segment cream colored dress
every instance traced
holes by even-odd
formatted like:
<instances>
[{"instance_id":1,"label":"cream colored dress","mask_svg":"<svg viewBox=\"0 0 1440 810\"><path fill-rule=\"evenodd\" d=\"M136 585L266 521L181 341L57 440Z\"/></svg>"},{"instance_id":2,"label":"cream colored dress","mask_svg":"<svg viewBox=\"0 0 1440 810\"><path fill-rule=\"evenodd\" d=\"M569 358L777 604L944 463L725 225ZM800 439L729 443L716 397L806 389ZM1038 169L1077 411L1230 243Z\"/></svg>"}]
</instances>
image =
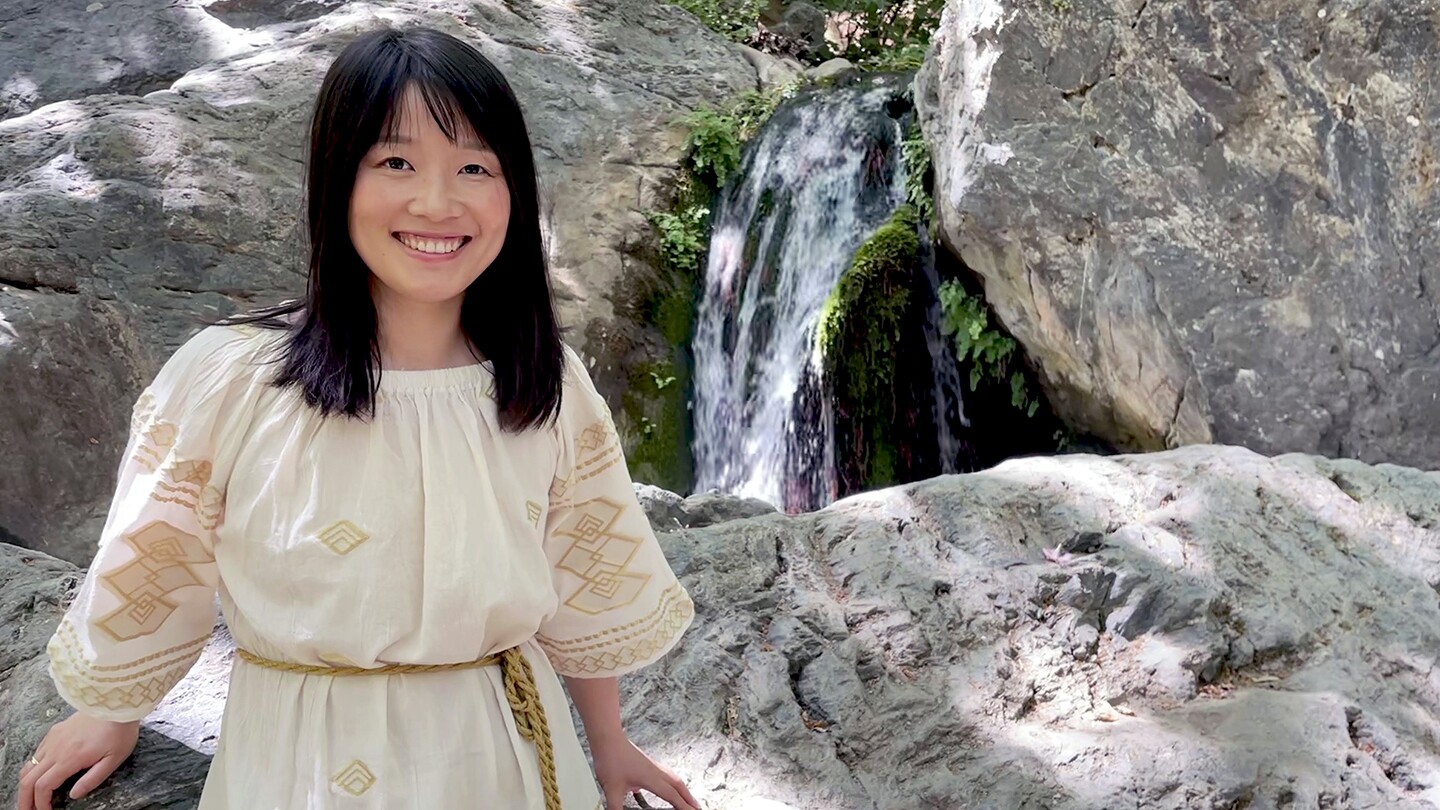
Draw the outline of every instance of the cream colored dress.
<instances>
[{"instance_id":1,"label":"cream colored dress","mask_svg":"<svg viewBox=\"0 0 1440 810\"><path fill-rule=\"evenodd\" d=\"M316 665L461 662L520 644L533 666L553 738L563 808L593 810L601 801L557 675L612 678L654 662L675 644L693 617L692 601L672 573L636 500L610 414L578 358L568 347L561 415L554 423L516 435L499 430L489 366L383 372L374 420L320 419L294 392L267 385L279 333L251 327L210 327L183 345L139 399L115 497L93 565L47 649L59 693L80 712L123 722L143 718L191 667L213 631L215 596L238 645L265 658ZM376 808L544 807L535 748L517 732L497 666L432 673L338 677L294 674L235 660L221 736L200 804L202 810L276 810Z\"/></svg>"}]
</instances>

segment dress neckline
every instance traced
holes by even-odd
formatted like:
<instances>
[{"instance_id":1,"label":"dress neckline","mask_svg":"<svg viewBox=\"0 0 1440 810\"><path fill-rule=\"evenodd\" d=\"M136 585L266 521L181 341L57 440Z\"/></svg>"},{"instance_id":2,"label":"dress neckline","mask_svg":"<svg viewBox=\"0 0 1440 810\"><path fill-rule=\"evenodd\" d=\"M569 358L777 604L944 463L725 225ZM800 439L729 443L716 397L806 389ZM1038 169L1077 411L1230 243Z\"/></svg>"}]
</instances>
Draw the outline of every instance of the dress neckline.
<instances>
[{"instance_id":1,"label":"dress neckline","mask_svg":"<svg viewBox=\"0 0 1440 810\"><path fill-rule=\"evenodd\" d=\"M383 391L417 391L463 389L481 387L487 395L493 391L493 372L492 365L489 360L478 363L445 368L410 370L379 369L379 389Z\"/></svg>"}]
</instances>

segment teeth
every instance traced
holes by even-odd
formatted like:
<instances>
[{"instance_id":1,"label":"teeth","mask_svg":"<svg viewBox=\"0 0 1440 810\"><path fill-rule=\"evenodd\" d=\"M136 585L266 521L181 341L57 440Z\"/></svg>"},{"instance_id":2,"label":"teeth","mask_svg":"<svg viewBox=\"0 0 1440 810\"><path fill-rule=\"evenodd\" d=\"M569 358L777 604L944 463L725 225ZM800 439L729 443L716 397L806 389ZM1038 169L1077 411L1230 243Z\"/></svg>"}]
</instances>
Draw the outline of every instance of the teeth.
<instances>
[{"instance_id":1,"label":"teeth","mask_svg":"<svg viewBox=\"0 0 1440 810\"><path fill-rule=\"evenodd\" d=\"M398 239L407 246L421 252L433 254L444 254L456 251L464 244L464 238L440 239L432 239L416 237L408 234L398 234Z\"/></svg>"}]
</instances>

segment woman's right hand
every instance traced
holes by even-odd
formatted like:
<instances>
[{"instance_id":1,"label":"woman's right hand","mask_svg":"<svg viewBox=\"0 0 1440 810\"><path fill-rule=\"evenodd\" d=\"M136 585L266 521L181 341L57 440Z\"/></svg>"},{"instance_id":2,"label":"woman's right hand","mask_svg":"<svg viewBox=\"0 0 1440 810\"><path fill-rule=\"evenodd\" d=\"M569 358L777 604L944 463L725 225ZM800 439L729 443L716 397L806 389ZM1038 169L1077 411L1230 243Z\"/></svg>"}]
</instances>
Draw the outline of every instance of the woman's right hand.
<instances>
[{"instance_id":1,"label":"woman's right hand","mask_svg":"<svg viewBox=\"0 0 1440 810\"><path fill-rule=\"evenodd\" d=\"M118 768L133 751L138 740L139 722L111 722L77 713L53 726L37 748L33 758L41 764L29 760L21 767L18 797L18 810L52 810L51 798L54 791L77 772L89 769L70 791L70 798L75 799L88 794Z\"/></svg>"}]
</instances>

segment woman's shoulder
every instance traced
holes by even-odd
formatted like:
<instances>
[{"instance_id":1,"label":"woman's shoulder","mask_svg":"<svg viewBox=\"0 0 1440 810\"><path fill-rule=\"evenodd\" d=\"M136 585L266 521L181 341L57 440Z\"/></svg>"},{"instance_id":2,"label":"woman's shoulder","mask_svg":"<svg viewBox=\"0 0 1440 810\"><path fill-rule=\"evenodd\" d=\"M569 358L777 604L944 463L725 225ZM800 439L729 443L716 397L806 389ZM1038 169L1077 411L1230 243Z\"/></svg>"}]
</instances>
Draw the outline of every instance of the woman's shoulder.
<instances>
[{"instance_id":1,"label":"woman's shoulder","mask_svg":"<svg viewBox=\"0 0 1440 810\"><path fill-rule=\"evenodd\" d=\"M248 386L267 371L283 349L284 331L247 324L207 326L185 341L168 359L157 374L151 387L157 393L194 402L207 399L226 390Z\"/></svg>"}]
</instances>

